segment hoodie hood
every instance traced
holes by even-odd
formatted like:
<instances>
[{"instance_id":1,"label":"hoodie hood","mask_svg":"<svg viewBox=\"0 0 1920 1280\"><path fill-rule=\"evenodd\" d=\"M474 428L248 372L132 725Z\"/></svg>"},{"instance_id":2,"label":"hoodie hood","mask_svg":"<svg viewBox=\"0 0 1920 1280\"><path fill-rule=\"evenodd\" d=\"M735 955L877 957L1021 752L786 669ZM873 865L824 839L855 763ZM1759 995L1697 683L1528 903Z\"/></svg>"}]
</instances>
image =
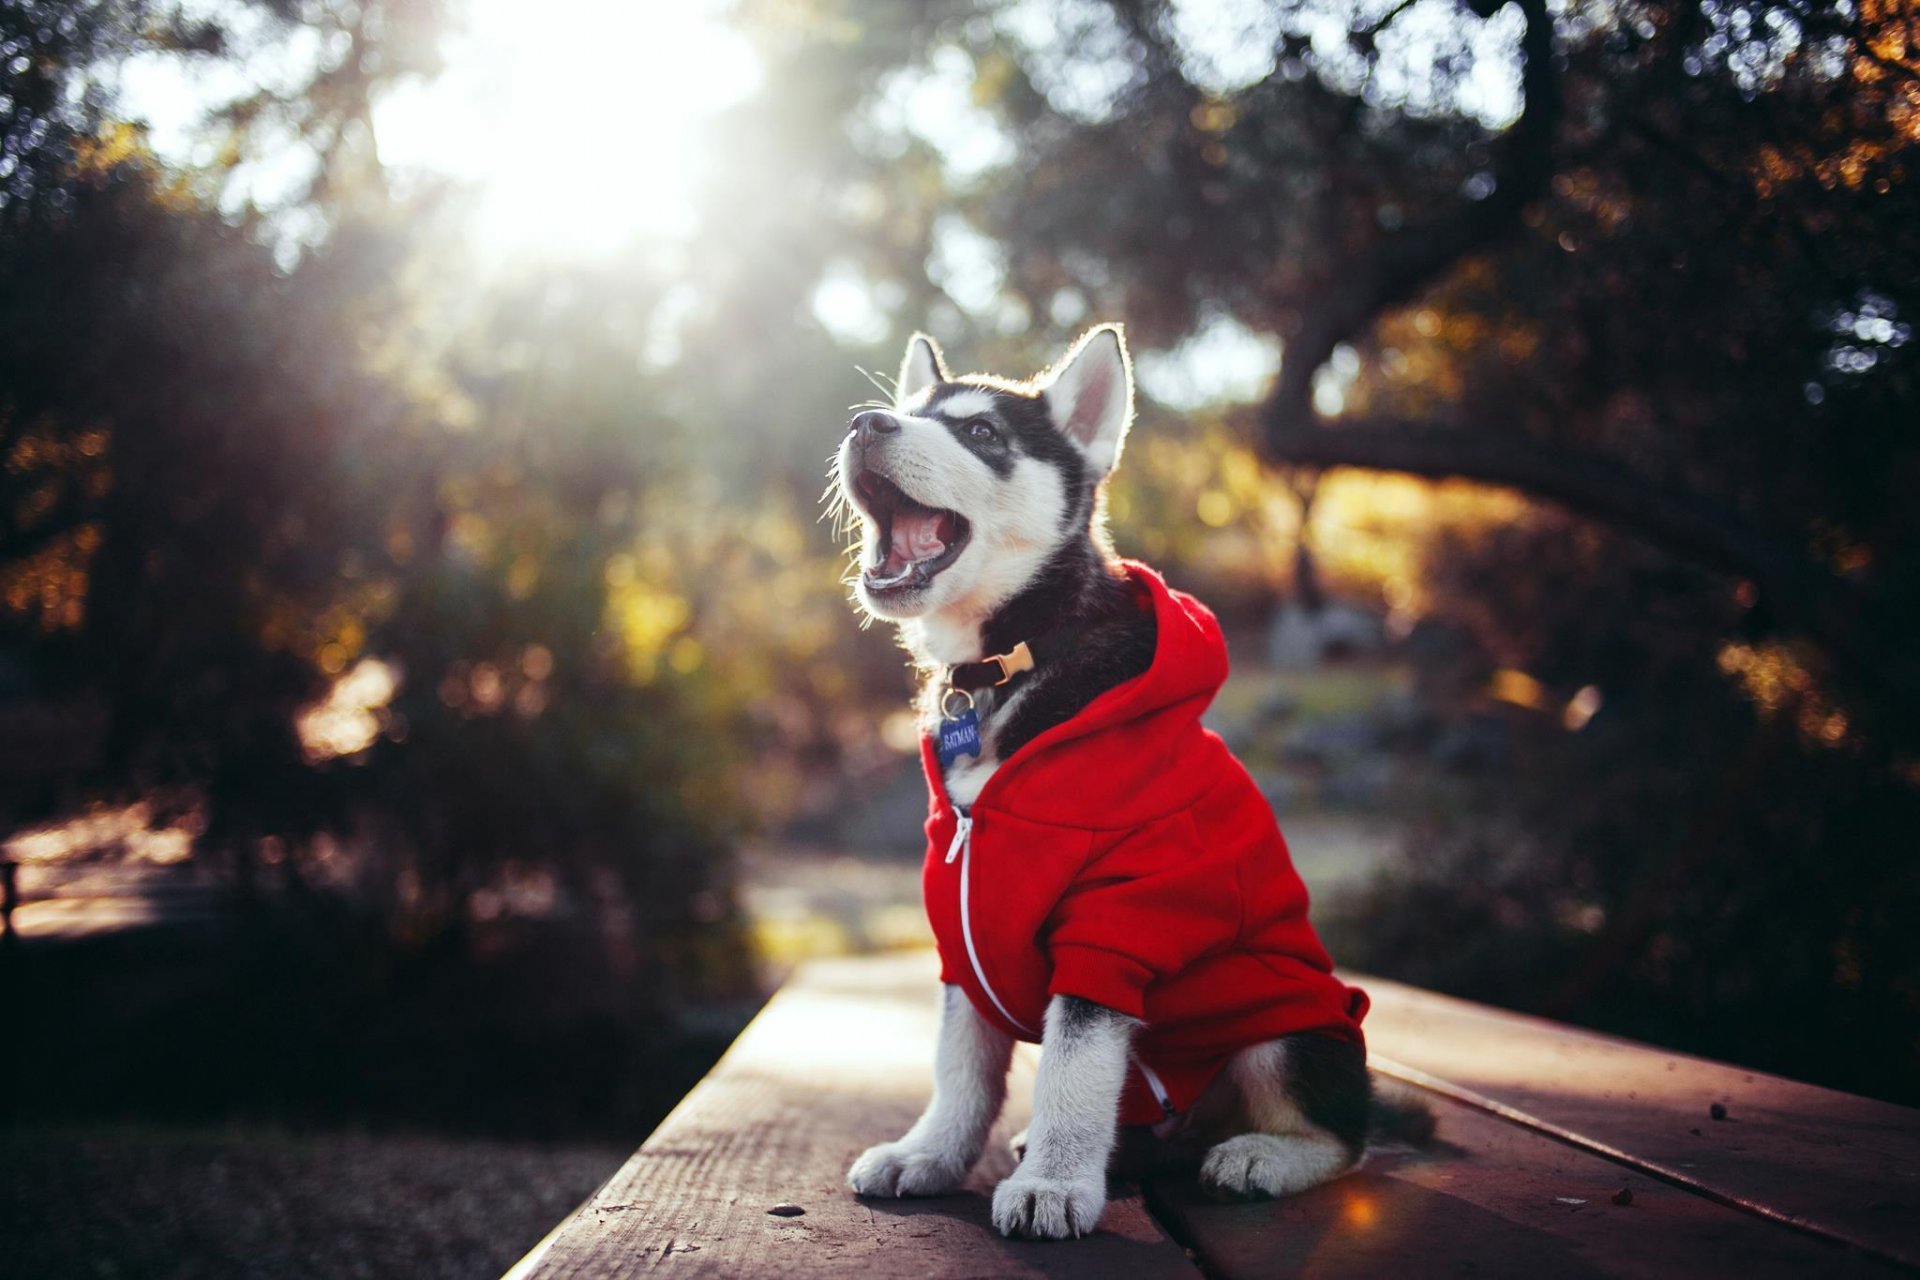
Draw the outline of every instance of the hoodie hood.
<instances>
[{"instance_id":1,"label":"hoodie hood","mask_svg":"<svg viewBox=\"0 0 1920 1280\"><path fill-rule=\"evenodd\" d=\"M1152 820L1196 799L1189 787L1169 786L1163 764L1191 735L1213 736L1198 724L1229 672L1228 653L1217 618L1201 601L1172 588L1149 566L1125 559L1119 563L1141 608L1153 610L1156 626L1155 654L1148 670L1101 694L1071 719L1044 732L1003 761L981 791L976 808L999 809L1037 822L1111 828ZM1102 801L1090 814L1085 779L1074 777L1089 754L1078 749L1089 738L1112 738L1115 750L1098 752L1104 764L1096 790ZM931 738L922 738L922 758L935 814L951 810Z\"/></svg>"},{"instance_id":2,"label":"hoodie hood","mask_svg":"<svg viewBox=\"0 0 1920 1280\"><path fill-rule=\"evenodd\" d=\"M1225 640L1215 615L1196 598L1170 588L1158 573L1142 563L1124 560L1119 563L1138 599L1153 611L1156 623L1156 650L1149 670L1103 694L1063 727L1062 739L1097 731L1148 715L1177 710L1189 720L1197 720L1211 703L1230 671Z\"/></svg>"}]
</instances>

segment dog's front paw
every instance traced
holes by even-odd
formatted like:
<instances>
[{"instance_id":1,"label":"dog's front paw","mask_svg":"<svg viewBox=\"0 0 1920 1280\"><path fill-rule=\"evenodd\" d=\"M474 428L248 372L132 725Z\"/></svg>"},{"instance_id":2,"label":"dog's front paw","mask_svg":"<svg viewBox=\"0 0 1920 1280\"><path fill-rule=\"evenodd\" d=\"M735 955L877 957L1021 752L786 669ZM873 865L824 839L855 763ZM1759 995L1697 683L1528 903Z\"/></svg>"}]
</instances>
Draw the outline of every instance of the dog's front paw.
<instances>
[{"instance_id":1,"label":"dog's front paw","mask_svg":"<svg viewBox=\"0 0 1920 1280\"><path fill-rule=\"evenodd\" d=\"M913 1146L903 1142L892 1142L871 1147L852 1164L847 1177L848 1186L859 1195L880 1197L900 1197L940 1195L955 1190L965 1180L970 1162L954 1153Z\"/></svg>"},{"instance_id":2,"label":"dog's front paw","mask_svg":"<svg viewBox=\"0 0 1920 1280\"><path fill-rule=\"evenodd\" d=\"M1105 1207L1105 1176L1073 1181L1040 1177L1024 1166L997 1186L993 1199L992 1216L995 1227L1005 1236L1038 1239L1063 1239L1092 1233Z\"/></svg>"}]
</instances>

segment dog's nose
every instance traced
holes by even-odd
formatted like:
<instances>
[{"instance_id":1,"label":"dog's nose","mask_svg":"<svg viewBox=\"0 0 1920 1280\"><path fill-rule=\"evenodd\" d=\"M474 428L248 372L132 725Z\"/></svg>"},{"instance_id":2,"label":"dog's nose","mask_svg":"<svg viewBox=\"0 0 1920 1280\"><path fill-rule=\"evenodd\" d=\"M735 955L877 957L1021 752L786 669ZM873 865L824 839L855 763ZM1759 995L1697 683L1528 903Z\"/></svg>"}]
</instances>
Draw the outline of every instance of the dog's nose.
<instances>
[{"instance_id":1,"label":"dog's nose","mask_svg":"<svg viewBox=\"0 0 1920 1280\"><path fill-rule=\"evenodd\" d=\"M867 437L874 435L891 434L899 431L901 423L889 413L877 410L868 410L858 414L851 420L850 429L856 436Z\"/></svg>"}]
</instances>

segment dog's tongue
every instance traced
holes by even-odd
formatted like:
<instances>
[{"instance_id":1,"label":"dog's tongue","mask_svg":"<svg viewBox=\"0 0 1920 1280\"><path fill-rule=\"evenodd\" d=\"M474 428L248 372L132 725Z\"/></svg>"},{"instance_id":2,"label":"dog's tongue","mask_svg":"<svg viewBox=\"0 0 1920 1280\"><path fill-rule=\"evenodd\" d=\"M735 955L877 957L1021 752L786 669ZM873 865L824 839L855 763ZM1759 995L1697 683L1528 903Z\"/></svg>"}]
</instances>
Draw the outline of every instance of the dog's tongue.
<instances>
[{"instance_id":1,"label":"dog's tongue","mask_svg":"<svg viewBox=\"0 0 1920 1280\"><path fill-rule=\"evenodd\" d=\"M946 550L953 536L952 514L943 511L913 510L896 511L892 524L889 566L905 564L934 558Z\"/></svg>"}]
</instances>

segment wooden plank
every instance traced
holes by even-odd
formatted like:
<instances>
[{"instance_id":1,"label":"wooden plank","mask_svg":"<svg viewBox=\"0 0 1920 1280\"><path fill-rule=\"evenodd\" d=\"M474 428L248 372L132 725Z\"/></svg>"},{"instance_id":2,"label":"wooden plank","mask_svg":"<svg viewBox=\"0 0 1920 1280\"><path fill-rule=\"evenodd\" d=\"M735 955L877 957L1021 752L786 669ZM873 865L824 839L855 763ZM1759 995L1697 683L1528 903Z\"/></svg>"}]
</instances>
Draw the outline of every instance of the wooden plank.
<instances>
[{"instance_id":1,"label":"wooden plank","mask_svg":"<svg viewBox=\"0 0 1920 1280\"><path fill-rule=\"evenodd\" d=\"M1920 1112L1435 994L1384 980L1364 978L1374 1004L1365 1026L1377 1068L1415 1080L1435 1077L1460 1098L1484 1102L1544 1131L1576 1136L1727 1201L1920 1268ZM1725 1109L1725 1119L1711 1117L1715 1103Z\"/></svg>"},{"instance_id":2,"label":"wooden plank","mask_svg":"<svg viewBox=\"0 0 1920 1280\"><path fill-rule=\"evenodd\" d=\"M1436 1100L1445 1145L1430 1153L1375 1154L1360 1173L1277 1203L1221 1204L1205 1199L1191 1179L1156 1180L1149 1185L1149 1203L1214 1276L1286 1276L1317 1280L1403 1276L1472 1276L1475 1280L1608 1277L1662 1278L1733 1274L1748 1280L1790 1276L1872 1276L1902 1274L1898 1268L1723 1206L1459 1104ZM1612 1203L1622 1188L1633 1193L1628 1205Z\"/></svg>"},{"instance_id":3,"label":"wooden plank","mask_svg":"<svg viewBox=\"0 0 1920 1280\"><path fill-rule=\"evenodd\" d=\"M620 1172L515 1271L514 1276L613 1276L670 1268L701 1275L1188 1276L1195 1270L1147 1207L1219 1277L1455 1274L1480 1276L1883 1275L1902 1269L1900 1221L1911 1202L1913 1112L1368 979L1376 1005L1367 1027L1379 1061L1474 1105L1439 1099L1445 1145L1434 1153L1378 1155L1356 1176L1281 1203L1220 1206L1204 1199L1191 1179L1154 1182L1147 1200L1122 1187L1095 1237L1068 1245L1003 1242L988 1223L987 1195L1010 1167L1003 1139L1026 1122L1034 1055L1017 1054L1013 1095L989 1155L962 1194L930 1201L862 1204L843 1188L842 1171L861 1147L901 1132L925 1100L935 1028L934 968L927 953L810 965L793 978L710 1075ZM1830 1236L1853 1229L1852 1195L1871 1196L1869 1253L1851 1250L1715 1200L1751 1197L1756 1210ZM779 1219L765 1212L781 1201L803 1205L805 1216ZM1660 1179L1698 1180L1705 1196ZM1712 1102L1728 1107L1727 1120L1708 1118ZM1633 1191L1630 1205L1611 1203L1623 1186Z\"/></svg>"},{"instance_id":4,"label":"wooden plank","mask_svg":"<svg viewBox=\"0 0 1920 1280\"><path fill-rule=\"evenodd\" d=\"M814 962L795 974L719 1063L612 1179L515 1270L516 1277L600 1277L630 1275L953 1277L970 1276L1171 1277L1190 1280L1196 1273L1184 1253L1148 1218L1137 1191L1127 1191L1110 1206L1097 1234L1069 1245L1009 1242L992 1230L988 1213L990 1189L1013 1167L1005 1145L1029 1114L1031 1074L1026 1058L1017 1066L1008 1110L984 1159L962 1195L917 1201L861 1203L844 1187L844 1171L861 1149L904 1132L929 1095L937 1015L936 971L928 952L850 961ZM799 1204L805 1216L778 1218L766 1210L782 1202Z\"/></svg>"}]
</instances>

